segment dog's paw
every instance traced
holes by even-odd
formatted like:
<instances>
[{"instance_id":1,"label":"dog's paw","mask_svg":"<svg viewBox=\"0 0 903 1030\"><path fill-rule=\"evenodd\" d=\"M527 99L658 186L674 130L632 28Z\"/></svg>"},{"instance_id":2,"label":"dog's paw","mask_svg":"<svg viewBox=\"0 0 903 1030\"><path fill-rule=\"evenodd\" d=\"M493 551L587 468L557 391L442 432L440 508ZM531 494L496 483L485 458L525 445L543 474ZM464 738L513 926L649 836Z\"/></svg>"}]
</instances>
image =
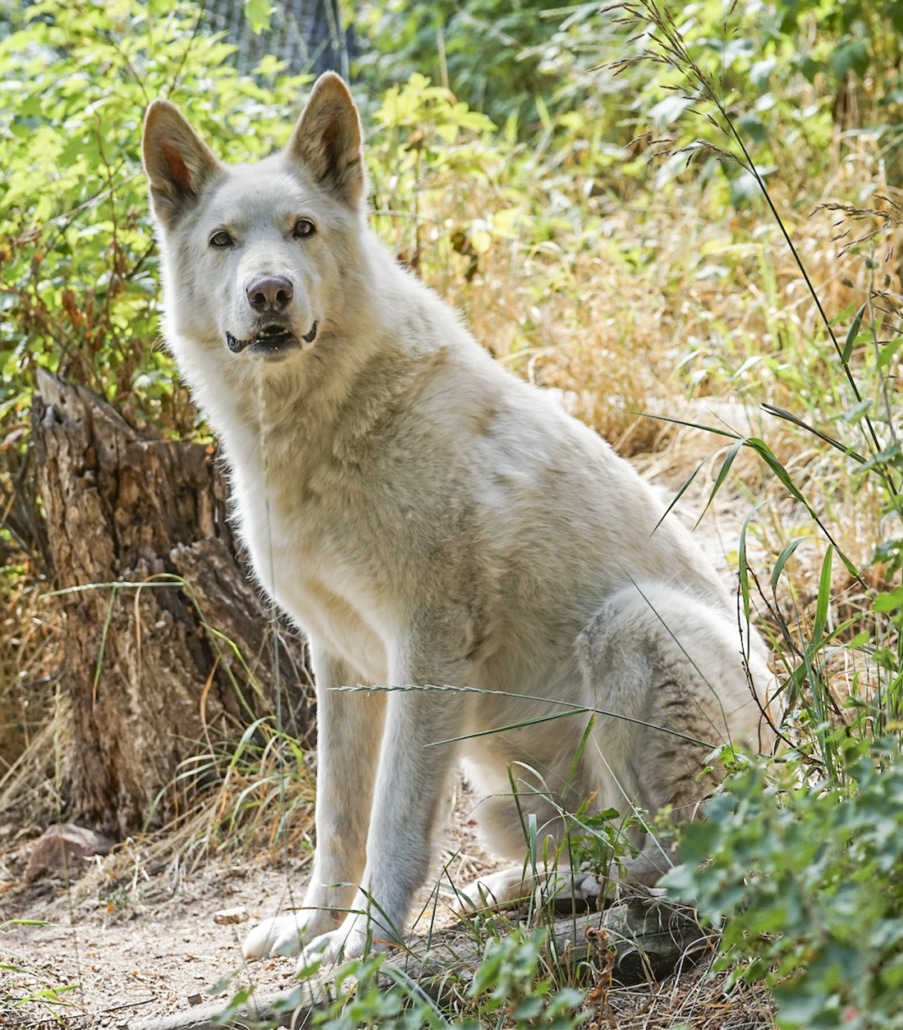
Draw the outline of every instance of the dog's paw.
<instances>
[{"instance_id":1,"label":"dog's paw","mask_svg":"<svg viewBox=\"0 0 903 1030\"><path fill-rule=\"evenodd\" d=\"M296 955L301 952L306 940L311 939L306 921L291 915L285 915L267 919L256 926L245 939L242 946L242 952L245 958L251 960L260 959L272 954L285 955Z\"/></svg>"},{"instance_id":2,"label":"dog's paw","mask_svg":"<svg viewBox=\"0 0 903 1030\"><path fill-rule=\"evenodd\" d=\"M496 910L518 904L530 897L533 889L532 876L525 874L522 865L488 874L460 889L456 889L456 899L453 907L458 914L463 915Z\"/></svg>"},{"instance_id":3,"label":"dog's paw","mask_svg":"<svg viewBox=\"0 0 903 1030\"><path fill-rule=\"evenodd\" d=\"M529 901L538 906L552 906L557 910L566 911L596 907L604 882L590 873L575 871L565 867L535 875L525 872L523 867L519 866L491 873L457 891L455 909L461 916L513 907Z\"/></svg>"},{"instance_id":4,"label":"dog's paw","mask_svg":"<svg viewBox=\"0 0 903 1030\"><path fill-rule=\"evenodd\" d=\"M320 935L303 948L298 963L299 972L318 962L322 965L330 965L338 962L359 958L372 951L383 950L387 943L370 938L367 932L365 921L362 926L357 917L352 916L336 929Z\"/></svg>"},{"instance_id":5,"label":"dog's paw","mask_svg":"<svg viewBox=\"0 0 903 1030\"><path fill-rule=\"evenodd\" d=\"M604 893L606 881L604 877L594 874L588 871L573 872L573 876L570 880L570 895L575 901L583 903L587 908L594 909L599 907L599 900Z\"/></svg>"}]
</instances>

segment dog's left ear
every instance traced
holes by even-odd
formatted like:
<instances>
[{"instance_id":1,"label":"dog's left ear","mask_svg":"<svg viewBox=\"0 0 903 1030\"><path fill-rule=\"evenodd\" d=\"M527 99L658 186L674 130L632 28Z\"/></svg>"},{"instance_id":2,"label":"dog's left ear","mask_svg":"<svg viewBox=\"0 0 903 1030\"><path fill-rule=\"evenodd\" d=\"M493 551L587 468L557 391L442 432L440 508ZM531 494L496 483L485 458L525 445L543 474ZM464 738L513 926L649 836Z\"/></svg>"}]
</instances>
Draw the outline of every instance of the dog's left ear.
<instances>
[{"instance_id":1,"label":"dog's left ear","mask_svg":"<svg viewBox=\"0 0 903 1030\"><path fill-rule=\"evenodd\" d=\"M286 150L287 157L304 165L317 181L322 183L350 207L358 207L364 190L364 176L361 151L361 129L357 110L347 86L337 74L327 71L317 79L304 110L295 128Z\"/></svg>"}]
</instances>

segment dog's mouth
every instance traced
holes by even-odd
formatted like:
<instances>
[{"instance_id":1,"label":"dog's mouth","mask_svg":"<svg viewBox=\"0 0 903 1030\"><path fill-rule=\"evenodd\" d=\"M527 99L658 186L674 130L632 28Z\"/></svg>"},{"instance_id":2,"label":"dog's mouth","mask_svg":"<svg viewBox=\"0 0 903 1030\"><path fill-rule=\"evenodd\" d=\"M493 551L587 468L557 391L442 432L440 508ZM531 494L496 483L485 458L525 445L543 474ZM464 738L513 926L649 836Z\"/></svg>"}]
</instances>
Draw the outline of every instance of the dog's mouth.
<instances>
[{"instance_id":1,"label":"dog's mouth","mask_svg":"<svg viewBox=\"0 0 903 1030\"><path fill-rule=\"evenodd\" d=\"M226 340L229 349L234 355L248 349L251 353L270 358L279 357L297 348L301 345L297 336L284 325L272 324L264 326L255 336L242 341L227 331ZM312 343L317 336L318 324L315 319L310 330L299 339L307 344Z\"/></svg>"}]
</instances>

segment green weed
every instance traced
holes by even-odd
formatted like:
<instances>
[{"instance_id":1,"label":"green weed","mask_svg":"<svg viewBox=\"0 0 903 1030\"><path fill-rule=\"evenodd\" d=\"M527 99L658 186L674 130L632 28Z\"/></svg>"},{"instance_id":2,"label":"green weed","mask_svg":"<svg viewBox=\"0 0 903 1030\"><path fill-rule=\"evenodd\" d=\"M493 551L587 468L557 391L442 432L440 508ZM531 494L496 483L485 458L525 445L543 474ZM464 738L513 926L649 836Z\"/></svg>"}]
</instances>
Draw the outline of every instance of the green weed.
<instances>
[{"instance_id":1,"label":"green weed","mask_svg":"<svg viewBox=\"0 0 903 1030\"><path fill-rule=\"evenodd\" d=\"M66 995L80 988L74 984L54 984L28 966L27 959L3 946L3 933L23 925L47 925L39 921L15 919L0 923L0 971L3 975L3 984L0 988L0 1017L6 1012L13 1019L13 1013L19 1013L21 1020L30 1019L37 1010L42 1018L62 1025L64 1011L72 1005Z\"/></svg>"}]
</instances>

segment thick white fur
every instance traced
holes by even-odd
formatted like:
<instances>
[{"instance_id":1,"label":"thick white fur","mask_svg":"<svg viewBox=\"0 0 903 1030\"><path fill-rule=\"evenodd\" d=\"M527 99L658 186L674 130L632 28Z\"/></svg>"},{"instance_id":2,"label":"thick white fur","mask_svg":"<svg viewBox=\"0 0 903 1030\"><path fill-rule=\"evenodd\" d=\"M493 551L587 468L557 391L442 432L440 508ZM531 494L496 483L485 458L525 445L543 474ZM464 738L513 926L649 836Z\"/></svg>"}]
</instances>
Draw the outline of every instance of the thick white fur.
<instances>
[{"instance_id":1,"label":"thick white fur","mask_svg":"<svg viewBox=\"0 0 903 1030\"><path fill-rule=\"evenodd\" d=\"M712 747L730 739L756 747L770 680L762 644L754 632L741 642L734 605L691 537L662 511L648 485L598 437L539 391L505 373L478 345L447 305L395 262L367 226L357 113L345 85L331 73L319 79L287 150L254 166L223 167L168 102L155 101L148 113L143 146L164 261L167 343L226 452L239 527L261 585L303 627L310 640L319 707L317 852L303 912L262 923L247 938L246 955L321 949L331 959L397 937L428 871L452 763L461 759L482 802L477 815L493 848L519 862L525 853L522 822L534 814L541 833L561 838L562 812L591 799L591 808L652 813L671 805L676 818L692 818L714 782L701 772ZM252 339L264 320L245 295L249 284L274 274L291 282L294 296L281 314L298 345L271 354L261 347L231 353L225 339ZM652 884L668 864L667 855L647 839L627 878ZM357 685L473 688L469 690L336 691ZM520 873L493 878L487 888L505 896ZM310 220L316 231L294 238L299 218ZM593 712L595 720L579 759L574 755ZM232 244L216 247L210 239L225 228ZM569 706L578 714L547 721ZM509 776L520 784L516 805Z\"/></svg>"}]
</instances>

